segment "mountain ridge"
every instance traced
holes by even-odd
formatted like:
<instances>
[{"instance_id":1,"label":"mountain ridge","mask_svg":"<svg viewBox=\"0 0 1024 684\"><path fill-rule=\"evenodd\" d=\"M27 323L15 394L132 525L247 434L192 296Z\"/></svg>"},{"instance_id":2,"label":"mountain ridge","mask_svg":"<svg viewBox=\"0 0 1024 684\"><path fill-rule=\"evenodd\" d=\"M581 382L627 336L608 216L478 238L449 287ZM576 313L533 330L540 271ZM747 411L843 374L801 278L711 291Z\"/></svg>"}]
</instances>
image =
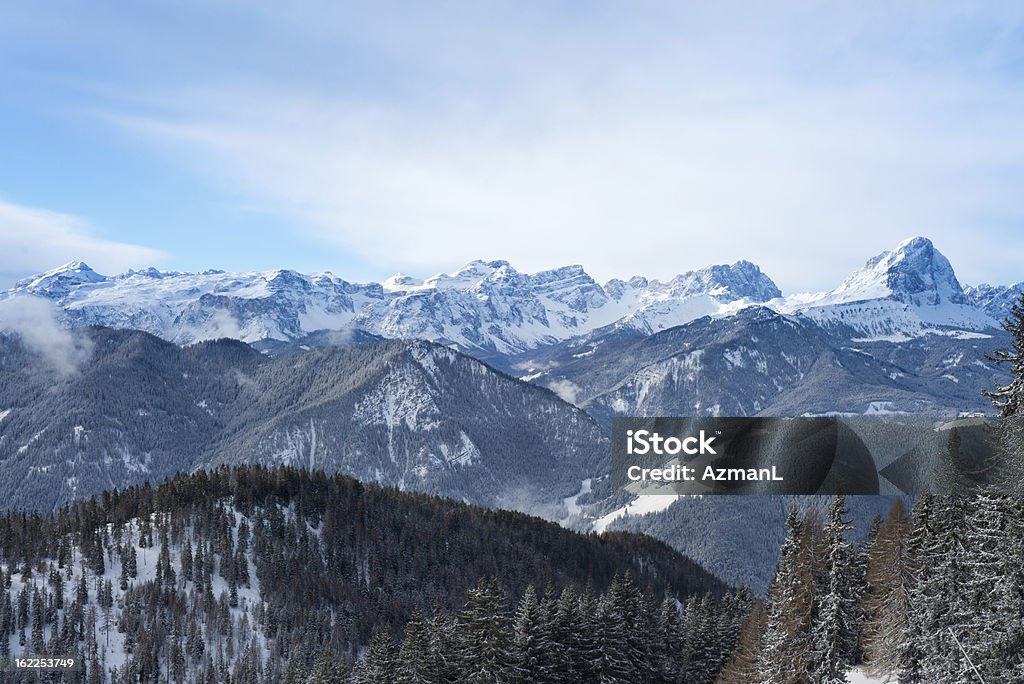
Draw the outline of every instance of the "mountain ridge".
<instances>
[{"instance_id":1,"label":"mountain ridge","mask_svg":"<svg viewBox=\"0 0 1024 684\"><path fill-rule=\"evenodd\" d=\"M112 487L157 480L181 471L236 464L292 465L338 472L411 490L442 494L482 505L524 510L555 520L564 516L563 498L577 490L582 479L602 476L609 468L607 438L588 414L561 401L552 391L514 379L452 349L424 341L383 340L374 344L327 347L273 359L236 340L221 340L182 347L143 332L93 328L78 333L90 337L93 358L76 373L62 376L16 337L0 335L0 459L5 469L0 494L9 505L44 511Z\"/></svg>"},{"instance_id":2,"label":"mountain ridge","mask_svg":"<svg viewBox=\"0 0 1024 684\"><path fill-rule=\"evenodd\" d=\"M830 292L785 295L756 264L745 260L688 271L664 282L639 276L600 284L578 264L526 274L503 260L477 260L454 272L421 279L399 274L380 283L353 283L328 273L302 274L287 269L240 273L209 270L198 273L163 272L152 268L105 277L78 260L20 282L0 296L0 300L33 295L50 300L58 307L60 323L70 327L96 325L143 330L180 344L228 336L248 342L292 342L320 330L359 332L386 338L418 338L451 345L479 357L510 356L556 344L608 327L651 334L708 316L729 317L750 306L761 305L783 314L801 314L850 338L903 339L950 330L980 333L996 328L1015 290L988 286L962 288L949 261L928 239L916 236L872 258Z\"/></svg>"}]
</instances>

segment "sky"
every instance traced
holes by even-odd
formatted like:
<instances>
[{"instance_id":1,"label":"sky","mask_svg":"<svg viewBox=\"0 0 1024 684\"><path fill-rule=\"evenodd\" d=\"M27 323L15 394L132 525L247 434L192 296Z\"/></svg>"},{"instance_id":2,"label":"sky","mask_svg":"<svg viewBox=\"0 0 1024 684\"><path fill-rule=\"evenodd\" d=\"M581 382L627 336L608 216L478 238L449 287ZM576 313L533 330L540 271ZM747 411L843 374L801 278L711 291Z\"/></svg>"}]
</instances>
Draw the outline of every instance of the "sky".
<instances>
[{"instance_id":1,"label":"sky","mask_svg":"<svg viewBox=\"0 0 1024 684\"><path fill-rule=\"evenodd\" d=\"M421 277L455 269L473 259L505 259L526 273L578 262L599 280L638 274L662 279L712 263L753 260L788 293L831 289L868 258L913 235L927 236L950 259L963 283L1024 281L1024 4L1017 2L575 2L392 2L181 0L157 3L6 0L0 25L0 286L77 258L106 274L131 268L330 271L351 281L381 280L399 271Z\"/></svg>"}]
</instances>

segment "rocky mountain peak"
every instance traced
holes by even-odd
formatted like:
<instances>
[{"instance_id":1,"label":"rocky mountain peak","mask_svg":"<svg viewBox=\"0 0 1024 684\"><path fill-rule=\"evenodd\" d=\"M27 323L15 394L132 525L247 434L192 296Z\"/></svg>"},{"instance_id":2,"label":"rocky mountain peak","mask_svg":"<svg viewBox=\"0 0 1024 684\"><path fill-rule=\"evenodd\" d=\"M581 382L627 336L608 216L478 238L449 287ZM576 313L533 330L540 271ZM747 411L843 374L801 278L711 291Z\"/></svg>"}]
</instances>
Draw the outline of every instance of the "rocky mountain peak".
<instances>
[{"instance_id":1,"label":"rocky mountain peak","mask_svg":"<svg viewBox=\"0 0 1024 684\"><path fill-rule=\"evenodd\" d=\"M56 299L66 295L70 289L82 284L103 282L108 278L97 273L83 261L73 260L42 274L19 281L13 289L22 289L38 295Z\"/></svg>"},{"instance_id":2,"label":"rocky mountain peak","mask_svg":"<svg viewBox=\"0 0 1024 684\"><path fill-rule=\"evenodd\" d=\"M969 303L949 261L927 238L913 237L901 242L893 250L884 252L867 261L865 265L849 277L836 292L846 300L888 298L916 306L937 306L944 303L964 305Z\"/></svg>"},{"instance_id":3,"label":"rocky mountain peak","mask_svg":"<svg viewBox=\"0 0 1024 684\"><path fill-rule=\"evenodd\" d=\"M745 298L758 303L781 297L782 293L775 283L754 264L748 261L742 260L732 264L723 264L713 265L676 276L669 284L672 290L684 295L692 295L707 294L722 302L730 302Z\"/></svg>"}]
</instances>

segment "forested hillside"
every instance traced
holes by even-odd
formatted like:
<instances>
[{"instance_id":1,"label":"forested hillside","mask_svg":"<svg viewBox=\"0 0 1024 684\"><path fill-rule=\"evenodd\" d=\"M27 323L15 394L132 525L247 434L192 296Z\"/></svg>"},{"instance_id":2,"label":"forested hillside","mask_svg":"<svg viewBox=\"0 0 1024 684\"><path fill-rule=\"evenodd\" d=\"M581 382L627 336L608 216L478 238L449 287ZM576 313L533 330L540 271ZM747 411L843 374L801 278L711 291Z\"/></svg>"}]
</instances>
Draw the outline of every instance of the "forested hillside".
<instances>
[{"instance_id":1,"label":"forested hillside","mask_svg":"<svg viewBox=\"0 0 1024 684\"><path fill-rule=\"evenodd\" d=\"M503 681L527 667L551 668L576 661L579 672L549 681L634 681L651 662L701 675L684 681L710 681L730 653L750 601L748 594L734 593L690 560L654 539L622 533L583 536L524 514L489 510L424 495L405 493L319 472L249 467L180 476L155 489L143 486L80 503L51 516L12 512L0 520L0 566L4 570L0 603L0 654L75 655L85 663L84 672L64 675L64 681L111 682L277 682L346 681L349 667L370 647L368 665L355 674L362 681L461 681L468 668L498 668ZM424 667L444 667L431 679L367 679L366 667L391 661L383 656L401 645L423 651ZM656 623L665 631L662 645L649 638ZM337 674L338 679L309 679L314 671ZM6 681L35 681L8 673ZM542 641L522 641L528 631ZM578 647L578 661L566 658ZM539 625L526 630L523 620Z\"/></svg>"},{"instance_id":2,"label":"forested hillside","mask_svg":"<svg viewBox=\"0 0 1024 684\"><path fill-rule=\"evenodd\" d=\"M427 342L390 340L368 345L338 345L271 360L244 343L227 339L180 347L143 332L94 328L76 332L93 353L77 372L59 373L17 335L0 335L0 458L6 473L0 480L0 498L13 507L44 511L112 489L168 478L181 471L247 463L318 468L380 483L558 519L566 514L561 500L579 490L582 480L608 472L608 442L596 423L581 410L562 401L551 391L511 378L449 348Z\"/></svg>"}]
</instances>

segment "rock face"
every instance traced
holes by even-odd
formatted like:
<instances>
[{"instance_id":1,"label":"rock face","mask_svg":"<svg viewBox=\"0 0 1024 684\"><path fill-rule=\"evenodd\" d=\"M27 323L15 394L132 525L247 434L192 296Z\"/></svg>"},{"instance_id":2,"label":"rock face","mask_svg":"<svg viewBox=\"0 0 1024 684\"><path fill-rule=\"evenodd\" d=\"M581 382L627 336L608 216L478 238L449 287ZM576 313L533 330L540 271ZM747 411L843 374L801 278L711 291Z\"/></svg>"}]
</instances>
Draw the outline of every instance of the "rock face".
<instances>
[{"instance_id":1,"label":"rock face","mask_svg":"<svg viewBox=\"0 0 1024 684\"><path fill-rule=\"evenodd\" d=\"M997 322L965 294L949 262L927 238L916 237L902 242L896 248L873 257L832 292L793 296L766 304L782 313L799 313L842 336L859 339L899 341L930 334L963 334L983 333L999 326Z\"/></svg>"},{"instance_id":2,"label":"rock face","mask_svg":"<svg viewBox=\"0 0 1024 684\"><path fill-rule=\"evenodd\" d=\"M864 267L850 276L833 294L849 302L886 297L912 306L939 306L943 304L965 305L969 303L949 261L926 238L916 237L899 244L894 250L885 252L869 260Z\"/></svg>"},{"instance_id":3,"label":"rock face","mask_svg":"<svg viewBox=\"0 0 1024 684\"><path fill-rule=\"evenodd\" d=\"M562 499L578 490L580 481L608 471L608 445L599 427L586 413L566 404L546 390L503 375L451 349L420 341L386 341L371 345L322 348L272 360L241 342L225 340L180 347L142 332L94 328L78 333L90 337L93 357L75 374L59 375L15 337L0 337L0 460L4 465L0 494L10 507L49 510L75 499L145 481L157 482L180 471L242 463L283 464L344 473L399 488L438 494L483 505L527 511L556 519L564 514Z\"/></svg>"}]
</instances>

